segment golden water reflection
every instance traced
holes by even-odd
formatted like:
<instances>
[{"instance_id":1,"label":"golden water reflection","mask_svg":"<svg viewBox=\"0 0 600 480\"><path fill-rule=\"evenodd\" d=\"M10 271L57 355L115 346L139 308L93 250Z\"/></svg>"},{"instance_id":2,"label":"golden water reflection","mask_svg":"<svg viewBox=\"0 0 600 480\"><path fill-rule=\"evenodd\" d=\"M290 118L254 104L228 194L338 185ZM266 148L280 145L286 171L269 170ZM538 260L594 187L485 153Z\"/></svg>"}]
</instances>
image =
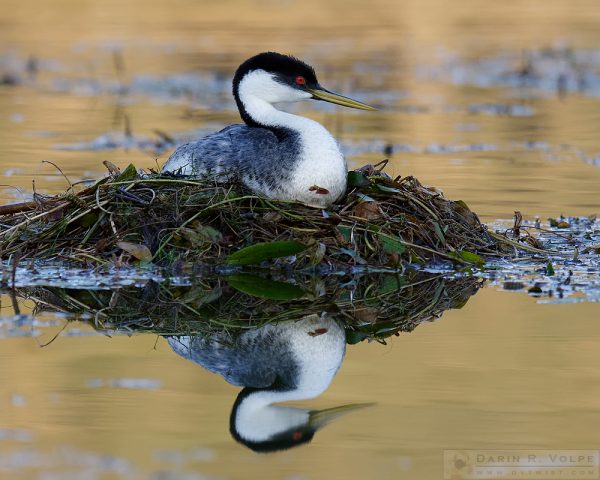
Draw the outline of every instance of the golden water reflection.
<instances>
[{"instance_id":1,"label":"golden water reflection","mask_svg":"<svg viewBox=\"0 0 600 480\"><path fill-rule=\"evenodd\" d=\"M129 337L62 337L48 347L40 349L35 338L2 340L2 428L23 428L35 432L32 444L4 444L1 454L28 447L51 453L60 446L80 451L115 455L132 461L139 479L160 468L237 478L242 470L247 478L263 478L268 470L275 479L295 475L338 478L437 478L442 466L442 451L446 448L589 448L599 442L595 424L599 414L600 374L596 366L599 333L596 328L597 306L590 304L533 307L534 300L518 294L484 289L461 310L448 311L443 318L393 340L387 347L365 343L349 347L344 364L326 393L317 399L296 405L325 408L344 403L363 403L376 399L378 405L326 427L308 446L269 456L256 455L233 441L224 427L228 422L231 402L239 390L173 353L164 340L148 335ZM159 390L92 389L87 386L90 378L149 378L161 381ZM23 397L24 405L10 401L16 393ZM38 341L49 340L54 332L48 332ZM18 478L37 478L33 473Z\"/></svg>"}]
</instances>

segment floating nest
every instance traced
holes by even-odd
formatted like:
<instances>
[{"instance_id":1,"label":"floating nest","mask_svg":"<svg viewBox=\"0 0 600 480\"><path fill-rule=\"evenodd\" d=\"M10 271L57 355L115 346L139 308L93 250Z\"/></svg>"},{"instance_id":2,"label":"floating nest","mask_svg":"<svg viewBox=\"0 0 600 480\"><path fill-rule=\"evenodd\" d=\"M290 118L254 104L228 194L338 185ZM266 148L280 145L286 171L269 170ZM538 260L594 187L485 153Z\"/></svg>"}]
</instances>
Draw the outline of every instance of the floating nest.
<instances>
[{"instance_id":1,"label":"floating nest","mask_svg":"<svg viewBox=\"0 0 600 480\"><path fill-rule=\"evenodd\" d=\"M448 200L436 189L425 187L415 177L392 178L374 167L349 172L347 194L338 204L327 210L316 209L296 203L260 198L238 184L218 184L211 180L139 171L131 165L121 173L109 164L110 175L86 188L74 184L63 194L55 196L34 195L34 201L0 207L0 255L3 259L68 261L91 266L107 264L203 265L213 267L248 265L299 270L320 268L335 269L360 265L371 268L397 267L403 264L448 260L460 265L483 265L487 257L513 255L516 248L533 248L489 231L463 201Z\"/></svg>"},{"instance_id":2,"label":"floating nest","mask_svg":"<svg viewBox=\"0 0 600 480\"><path fill-rule=\"evenodd\" d=\"M412 330L422 323L437 319L448 309L461 308L482 285L483 280L470 276L453 278L408 270L405 274L378 274L323 278L311 277L297 278L294 284L245 273L239 273L223 277L205 277L188 286L175 286L150 281L143 287L126 287L110 290L91 290L48 287L19 288L14 291L17 297L29 299L35 303L34 314L50 311L69 314L67 319L87 322L106 335L142 333L152 333L160 335L205 335L224 330L233 333L271 323L298 320L309 315L328 315L344 326L348 343L357 343L366 339L384 343L387 337Z\"/></svg>"}]
</instances>

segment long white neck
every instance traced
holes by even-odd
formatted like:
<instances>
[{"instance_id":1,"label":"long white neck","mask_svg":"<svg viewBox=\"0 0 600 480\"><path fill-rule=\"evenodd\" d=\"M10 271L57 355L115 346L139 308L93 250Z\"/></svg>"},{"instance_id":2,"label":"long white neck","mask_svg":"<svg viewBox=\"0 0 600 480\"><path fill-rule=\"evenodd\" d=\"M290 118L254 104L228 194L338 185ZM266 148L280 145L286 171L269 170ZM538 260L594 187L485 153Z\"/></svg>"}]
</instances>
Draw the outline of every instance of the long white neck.
<instances>
[{"instance_id":1,"label":"long white neck","mask_svg":"<svg viewBox=\"0 0 600 480\"><path fill-rule=\"evenodd\" d=\"M331 134L319 123L311 119L279 110L273 104L281 102L292 102L312 98L308 92L298 91L277 82L265 71L255 71L246 75L239 84L237 93L246 115L253 121L268 128L287 129L299 136L300 151L289 184L280 186L288 196L306 204L319 207L329 205L344 193L346 186L347 166L338 144ZM314 186L319 187L330 193L315 193ZM272 192L263 192L269 197Z\"/></svg>"}]
</instances>

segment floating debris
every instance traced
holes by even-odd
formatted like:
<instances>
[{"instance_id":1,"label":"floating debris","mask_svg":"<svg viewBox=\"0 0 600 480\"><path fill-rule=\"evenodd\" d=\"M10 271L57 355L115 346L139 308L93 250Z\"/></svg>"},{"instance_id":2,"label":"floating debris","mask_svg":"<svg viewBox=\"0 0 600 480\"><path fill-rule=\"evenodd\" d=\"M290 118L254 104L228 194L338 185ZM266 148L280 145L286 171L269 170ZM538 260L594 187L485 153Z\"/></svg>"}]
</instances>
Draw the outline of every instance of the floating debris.
<instances>
[{"instance_id":1,"label":"floating debris","mask_svg":"<svg viewBox=\"0 0 600 480\"><path fill-rule=\"evenodd\" d=\"M600 222L594 217L564 217L552 218L542 224L539 219L534 222L523 221L520 215L516 215L515 223L511 229L497 225L494 231L518 238L520 242L527 242L546 251L547 255L535 255L499 262L494 266L495 270L489 270L482 273L483 277L490 279L493 285L501 286L504 290L526 290L530 295L544 298L543 303L566 303L588 301L600 301L600 251L597 247L600 243Z\"/></svg>"},{"instance_id":2,"label":"floating debris","mask_svg":"<svg viewBox=\"0 0 600 480\"><path fill-rule=\"evenodd\" d=\"M103 379L95 378L87 380L86 385L90 388L116 388L133 389L156 390L161 387L161 381L157 379L139 378L114 378L105 380Z\"/></svg>"},{"instance_id":3,"label":"floating debris","mask_svg":"<svg viewBox=\"0 0 600 480\"><path fill-rule=\"evenodd\" d=\"M92 151L115 150L119 149L126 150L139 150L151 153L155 155L160 155L170 149L206 135L214 130L210 125L206 127L171 135L159 130L154 130L154 136L137 135L133 134L129 131L121 132L108 132L90 140L70 143L63 143L57 144L53 147L58 150L73 151Z\"/></svg>"},{"instance_id":4,"label":"floating debris","mask_svg":"<svg viewBox=\"0 0 600 480\"><path fill-rule=\"evenodd\" d=\"M488 103L484 104L474 104L469 106L469 112L475 114L483 114L505 116L518 117L533 116L535 112L534 108L530 106L521 104L503 104Z\"/></svg>"},{"instance_id":5,"label":"floating debris","mask_svg":"<svg viewBox=\"0 0 600 480\"><path fill-rule=\"evenodd\" d=\"M485 58L468 59L454 53L446 52L438 65L418 66L418 73L422 78L447 81L457 85L470 85L487 88L492 87L509 87L521 90L528 89L553 94L562 98L571 92L600 98L600 49L574 49L566 46L522 51L504 51Z\"/></svg>"}]
</instances>

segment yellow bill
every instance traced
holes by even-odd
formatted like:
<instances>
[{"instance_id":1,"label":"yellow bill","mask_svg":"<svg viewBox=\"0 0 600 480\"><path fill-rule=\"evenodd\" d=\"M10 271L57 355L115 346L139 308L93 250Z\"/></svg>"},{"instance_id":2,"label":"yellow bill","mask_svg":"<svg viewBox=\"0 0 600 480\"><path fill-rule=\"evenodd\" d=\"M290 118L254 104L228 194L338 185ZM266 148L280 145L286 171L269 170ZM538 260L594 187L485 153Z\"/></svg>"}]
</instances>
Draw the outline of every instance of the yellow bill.
<instances>
[{"instance_id":1,"label":"yellow bill","mask_svg":"<svg viewBox=\"0 0 600 480\"><path fill-rule=\"evenodd\" d=\"M366 104L338 94L328 91L324 89L310 89L310 88L306 90L313 95L313 98L340 105L347 107L365 110L369 110L373 111L378 109Z\"/></svg>"},{"instance_id":2,"label":"yellow bill","mask_svg":"<svg viewBox=\"0 0 600 480\"><path fill-rule=\"evenodd\" d=\"M310 425L318 429L339 418L349 413L375 405L372 403L364 403L362 404L352 404L335 407L322 410L312 411L309 414L309 421Z\"/></svg>"}]
</instances>

